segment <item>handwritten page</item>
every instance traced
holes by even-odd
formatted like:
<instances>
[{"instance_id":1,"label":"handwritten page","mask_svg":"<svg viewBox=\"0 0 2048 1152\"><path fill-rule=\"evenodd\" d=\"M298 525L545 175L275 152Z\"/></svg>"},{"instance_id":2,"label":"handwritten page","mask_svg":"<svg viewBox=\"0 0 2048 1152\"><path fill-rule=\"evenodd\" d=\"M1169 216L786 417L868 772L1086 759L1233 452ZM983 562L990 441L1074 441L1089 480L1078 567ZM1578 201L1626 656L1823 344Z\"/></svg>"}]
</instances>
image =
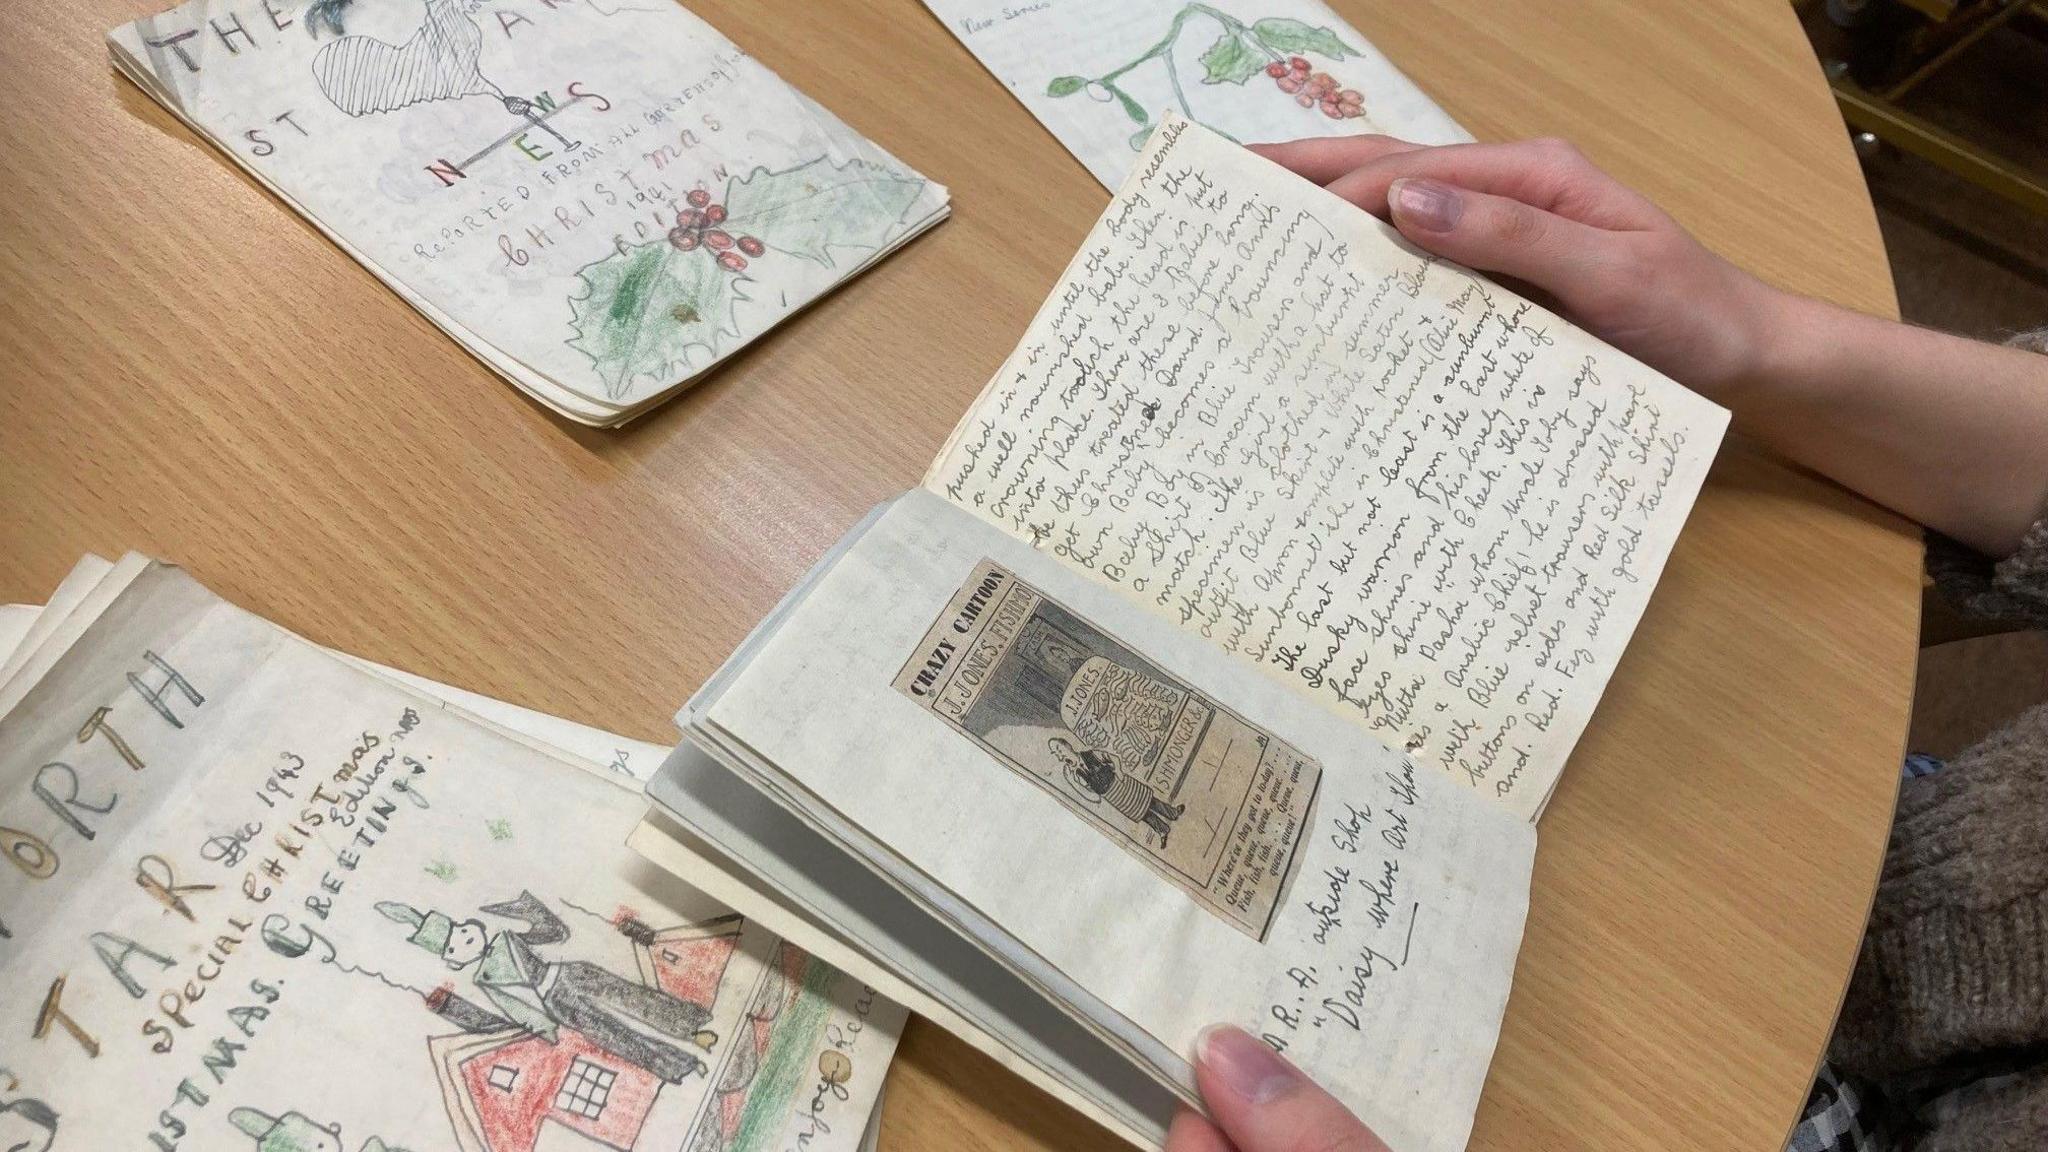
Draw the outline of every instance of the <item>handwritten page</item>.
<instances>
[{"instance_id":1,"label":"handwritten page","mask_svg":"<svg viewBox=\"0 0 2048 1152\"><path fill-rule=\"evenodd\" d=\"M1528 818L1538 815L1647 602L1726 428L1726 412L1498 285L1413 250L1376 219L1203 129L1179 119L1164 125L1012 354L958 427L926 478L927 487L1159 611Z\"/></svg>"},{"instance_id":2,"label":"handwritten page","mask_svg":"<svg viewBox=\"0 0 2048 1152\"><path fill-rule=\"evenodd\" d=\"M1536 829L1375 741L1163 620L924 491L894 502L757 644L747 661L686 710L687 735L835 841L848 846L956 931L978 943L1157 1077L1193 1099L1189 1054L1203 1025L1232 1021L1258 1032L1338 1093L1393 1146L1414 1152L1462 1149L1497 1037L1523 927ZM1264 933L1250 934L1191 886L1162 875L1160 866L1195 867L1175 846L1238 834L1230 812L1199 795L1230 749L1204 749L1182 783L1158 783L1146 770L1178 756L1133 751L1140 727L1171 734L1208 708L1254 719L1292 746L1277 756L1309 787L1304 761L1321 765L1320 787L1305 821L1287 833L1286 882ZM897 688L905 662L923 655L933 621L962 619L956 593L993 564L1033 589L1030 623L987 674L996 683L954 723ZM1064 759L1058 743L1087 752L1079 779L1039 779L1040 766ZM971 680L986 646L975 641L947 662ZM1098 792L1092 769L1147 780ZM1089 720L1060 705L1084 691L1097 697ZM1102 815L1078 819L1070 801L1102 808ZM1125 835L1165 858L1146 860ZM1123 668L1104 677L1109 655Z\"/></svg>"},{"instance_id":3,"label":"handwritten page","mask_svg":"<svg viewBox=\"0 0 2048 1152\"><path fill-rule=\"evenodd\" d=\"M345 1152L454 1147L550 1147L580 1139L619 1149L859 1147L901 1022L900 1010L669 876L648 869L620 844L645 808L636 791L468 723L214 598L178 570L153 566L129 583L0 722L0 966L10 988L9 1090L0 1130L30 1147L330 1148Z\"/></svg>"},{"instance_id":4,"label":"handwritten page","mask_svg":"<svg viewBox=\"0 0 2048 1152\"><path fill-rule=\"evenodd\" d=\"M492 367L567 416L605 425L628 419L945 216L946 193L840 122L674 2L473 0L322 0L285 4L244 0L199 0L115 30L108 37L116 65Z\"/></svg>"},{"instance_id":5,"label":"handwritten page","mask_svg":"<svg viewBox=\"0 0 2048 1152\"><path fill-rule=\"evenodd\" d=\"M1319 0L1219 0L1215 4L1159 0L926 0L926 6L1104 186L1113 189L1124 181L1153 127L1171 114L1190 119L1232 139L1249 143L1375 131L1430 144L1467 142L1472 138L1362 35Z\"/></svg>"}]
</instances>

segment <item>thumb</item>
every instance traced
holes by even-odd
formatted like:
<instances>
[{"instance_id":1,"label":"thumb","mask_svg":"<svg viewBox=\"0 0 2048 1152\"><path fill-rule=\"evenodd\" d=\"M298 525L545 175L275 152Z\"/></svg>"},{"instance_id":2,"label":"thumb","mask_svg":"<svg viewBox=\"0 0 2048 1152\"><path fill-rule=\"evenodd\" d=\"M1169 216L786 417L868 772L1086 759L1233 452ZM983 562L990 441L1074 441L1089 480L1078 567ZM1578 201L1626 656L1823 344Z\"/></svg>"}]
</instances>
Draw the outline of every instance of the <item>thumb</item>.
<instances>
[{"instance_id":1,"label":"thumb","mask_svg":"<svg viewBox=\"0 0 2048 1152\"><path fill-rule=\"evenodd\" d=\"M1388 206L1392 224L1415 246L1467 267L1506 275L1536 286L1567 305L1577 294L1617 273L1623 253L1616 235L1510 198L1472 191L1429 179L1395 180L1388 188Z\"/></svg>"},{"instance_id":2,"label":"thumb","mask_svg":"<svg viewBox=\"0 0 2048 1152\"><path fill-rule=\"evenodd\" d=\"M1292 1152L1311 1148L1326 1152L1389 1152L1385 1144L1336 1100L1266 1044L1236 1027L1220 1026L1205 1031L1197 1042L1197 1081L1204 1100L1219 1127L1239 1152Z\"/></svg>"}]
</instances>

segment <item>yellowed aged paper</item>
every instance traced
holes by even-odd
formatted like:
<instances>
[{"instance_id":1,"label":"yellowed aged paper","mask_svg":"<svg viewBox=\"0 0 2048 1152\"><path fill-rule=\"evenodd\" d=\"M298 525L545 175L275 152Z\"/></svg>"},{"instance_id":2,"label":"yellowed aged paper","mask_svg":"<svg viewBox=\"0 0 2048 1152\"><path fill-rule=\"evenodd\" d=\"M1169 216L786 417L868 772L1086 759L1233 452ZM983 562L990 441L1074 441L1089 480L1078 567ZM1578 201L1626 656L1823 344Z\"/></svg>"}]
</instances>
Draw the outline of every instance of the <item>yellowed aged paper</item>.
<instances>
[{"instance_id":1,"label":"yellowed aged paper","mask_svg":"<svg viewBox=\"0 0 2048 1152\"><path fill-rule=\"evenodd\" d=\"M958 427L925 479L927 488L1171 619L1528 819L1540 810L1645 607L1725 430L1726 412L1501 286L1413 249L1371 215L1190 122L1166 121L1007 361Z\"/></svg>"},{"instance_id":2,"label":"yellowed aged paper","mask_svg":"<svg viewBox=\"0 0 2048 1152\"><path fill-rule=\"evenodd\" d=\"M0 1148L251 1147L250 1137L322 1133L344 1148L559 1147L589 1135L611 1148L858 1147L892 1052L901 1010L674 878L655 874L618 844L645 811L637 793L435 707L215 598L179 570L147 563L107 604L90 597L60 634L63 651L0 722L0 974L12 990L9 1105Z\"/></svg>"},{"instance_id":3,"label":"yellowed aged paper","mask_svg":"<svg viewBox=\"0 0 2048 1152\"><path fill-rule=\"evenodd\" d=\"M1322 776L1318 762L1158 667L991 560L982 561L936 620L894 682L897 689L982 747L993 760L1032 782L1215 915L1255 939L1265 938Z\"/></svg>"},{"instance_id":4,"label":"yellowed aged paper","mask_svg":"<svg viewBox=\"0 0 2048 1152\"><path fill-rule=\"evenodd\" d=\"M751 645L748 661L685 712L689 738L789 814L865 861L876 875L1060 1004L1164 1087L1194 1095L1189 1058L1201 1027L1224 1020L1255 1030L1335 1091L1394 1146L1412 1152L1455 1152L1463 1146L1505 1007L1526 905L1536 829L1238 662L1007 535L921 490L897 499ZM1324 768L1288 886L1261 941L1171 887L1152 864L1081 820L1040 781L991 765L988 752L896 687L907 661L983 563L992 560L1077 618L1098 624L1165 676L1266 725Z\"/></svg>"}]
</instances>

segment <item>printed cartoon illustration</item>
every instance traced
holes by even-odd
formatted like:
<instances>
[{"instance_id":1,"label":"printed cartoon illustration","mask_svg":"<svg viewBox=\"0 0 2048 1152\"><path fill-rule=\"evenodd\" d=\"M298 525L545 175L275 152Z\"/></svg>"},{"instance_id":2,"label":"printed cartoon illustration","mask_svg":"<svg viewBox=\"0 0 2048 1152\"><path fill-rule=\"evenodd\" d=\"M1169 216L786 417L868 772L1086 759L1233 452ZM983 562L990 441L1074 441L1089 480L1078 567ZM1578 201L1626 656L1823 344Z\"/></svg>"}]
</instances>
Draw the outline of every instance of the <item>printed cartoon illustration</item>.
<instances>
[{"instance_id":1,"label":"printed cartoon illustration","mask_svg":"<svg viewBox=\"0 0 2048 1152\"><path fill-rule=\"evenodd\" d=\"M251 1107L237 1107L229 1113L229 1123L254 1140L256 1152L344 1152L345 1146L338 1124L321 1125L298 1111L287 1111L275 1117ZM380 1137L370 1136L360 1146L357 1152L405 1152L407 1150L386 1144Z\"/></svg>"},{"instance_id":2,"label":"printed cartoon illustration","mask_svg":"<svg viewBox=\"0 0 2048 1152\"><path fill-rule=\"evenodd\" d=\"M1212 700L990 560L975 566L893 682L897 689L980 746L994 762L1016 773L1211 911L1253 937L1262 937L1292 862L1320 780L1320 765L1289 744Z\"/></svg>"},{"instance_id":3,"label":"printed cartoon illustration","mask_svg":"<svg viewBox=\"0 0 2048 1152\"><path fill-rule=\"evenodd\" d=\"M742 331L734 310L752 298L741 289L757 280L745 274L753 261L788 257L835 268L835 252L864 260L896 237L905 225L903 217L924 193L925 180L898 169L859 160L836 165L821 157L785 171L760 168L729 181L722 195L700 187L689 192L666 235L638 245L622 245L578 271L582 292L569 301L576 336L568 343L591 359L612 400L629 395L636 380L672 377L699 350L704 360L719 355Z\"/></svg>"},{"instance_id":4,"label":"printed cartoon illustration","mask_svg":"<svg viewBox=\"0 0 2048 1152\"><path fill-rule=\"evenodd\" d=\"M0 1152L49 1152L54 1143L58 1128L58 1116L42 1101L34 1098L20 1097L0 1105Z\"/></svg>"},{"instance_id":5,"label":"printed cartoon illustration","mask_svg":"<svg viewBox=\"0 0 2048 1152\"><path fill-rule=\"evenodd\" d=\"M492 1007L484 1007L443 986L428 997L428 1008L472 1033L488 1033L516 1027L555 1044L566 1026L602 1051L672 1084L706 1071L701 1054L717 1043L717 1035L707 1030L711 1009L662 989L630 981L586 960L549 961L535 950L569 938L567 926L533 893L524 890L514 900L482 907L481 913L527 923L525 931L492 931L476 918L458 922L443 913L394 902L378 902L381 914L412 929L407 942L441 957L451 969L468 972L475 988Z\"/></svg>"},{"instance_id":6,"label":"printed cartoon illustration","mask_svg":"<svg viewBox=\"0 0 2048 1152\"><path fill-rule=\"evenodd\" d=\"M1133 151L1142 149L1154 122L1144 103L1119 81L1148 64L1160 64L1178 110L1188 118L1222 132L1202 119L1184 89L1174 53L1184 30L1198 20L1220 25L1220 35L1200 56L1204 86L1233 85L1242 90L1247 81L1262 73L1274 82L1280 94L1306 110L1317 110L1330 119L1349 119L1364 116L1364 98L1357 89L1344 87L1328 71L1316 70L1307 53L1340 62L1360 54L1329 29L1291 18L1269 17L1249 23L1205 3L1189 3L1178 12L1162 38L1137 57L1100 76L1061 75L1050 82L1045 94L1059 99L1081 93L1105 104L1115 102L1137 127L1129 141Z\"/></svg>"},{"instance_id":7,"label":"printed cartoon illustration","mask_svg":"<svg viewBox=\"0 0 2048 1152\"><path fill-rule=\"evenodd\" d=\"M1157 847L1164 849L1167 845L1173 822L1184 813L1184 805L1168 805L1146 784L1117 768L1110 755L1097 749L1078 749L1066 737L1051 737L1047 745L1061 766L1065 777L1081 794L1092 802L1100 800L1157 835Z\"/></svg>"}]
</instances>

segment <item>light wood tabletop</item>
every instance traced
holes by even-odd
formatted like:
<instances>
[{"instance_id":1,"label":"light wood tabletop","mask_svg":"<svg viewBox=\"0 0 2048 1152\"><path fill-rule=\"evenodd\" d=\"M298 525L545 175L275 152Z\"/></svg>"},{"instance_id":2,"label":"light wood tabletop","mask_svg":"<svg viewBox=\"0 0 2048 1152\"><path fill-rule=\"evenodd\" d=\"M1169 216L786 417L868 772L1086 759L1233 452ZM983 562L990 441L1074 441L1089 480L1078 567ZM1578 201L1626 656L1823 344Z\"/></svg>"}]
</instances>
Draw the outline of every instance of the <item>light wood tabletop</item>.
<instances>
[{"instance_id":1,"label":"light wood tabletop","mask_svg":"<svg viewBox=\"0 0 2048 1152\"><path fill-rule=\"evenodd\" d=\"M221 594L321 643L647 740L672 741L671 713L819 554L873 504L914 483L958 416L1011 347L1108 196L915 0L691 0L698 13L870 137L953 190L955 217L750 349L686 396L619 433L567 426L524 399L111 70L101 36L169 0L22 0L9 6L0 165L0 599L41 599L81 552L139 550L180 563ZM1855 954L1888 828L1912 682L1919 594L1917 533L1841 491L1733 443L1726 447L1641 626L1543 821L1525 947L1472 1147L1482 1149L1708 1148L1776 1152L1805 1093ZM1346 16L1482 139L1559 134L1667 207L1713 247L1773 281L1889 317L1896 307L1872 210L1821 74L1786 5L1776 0L1590 0L1572 5L1335 0ZM882 1140L888 1150L1110 1149L1112 1139L928 1025L912 1025L893 1073Z\"/></svg>"}]
</instances>

